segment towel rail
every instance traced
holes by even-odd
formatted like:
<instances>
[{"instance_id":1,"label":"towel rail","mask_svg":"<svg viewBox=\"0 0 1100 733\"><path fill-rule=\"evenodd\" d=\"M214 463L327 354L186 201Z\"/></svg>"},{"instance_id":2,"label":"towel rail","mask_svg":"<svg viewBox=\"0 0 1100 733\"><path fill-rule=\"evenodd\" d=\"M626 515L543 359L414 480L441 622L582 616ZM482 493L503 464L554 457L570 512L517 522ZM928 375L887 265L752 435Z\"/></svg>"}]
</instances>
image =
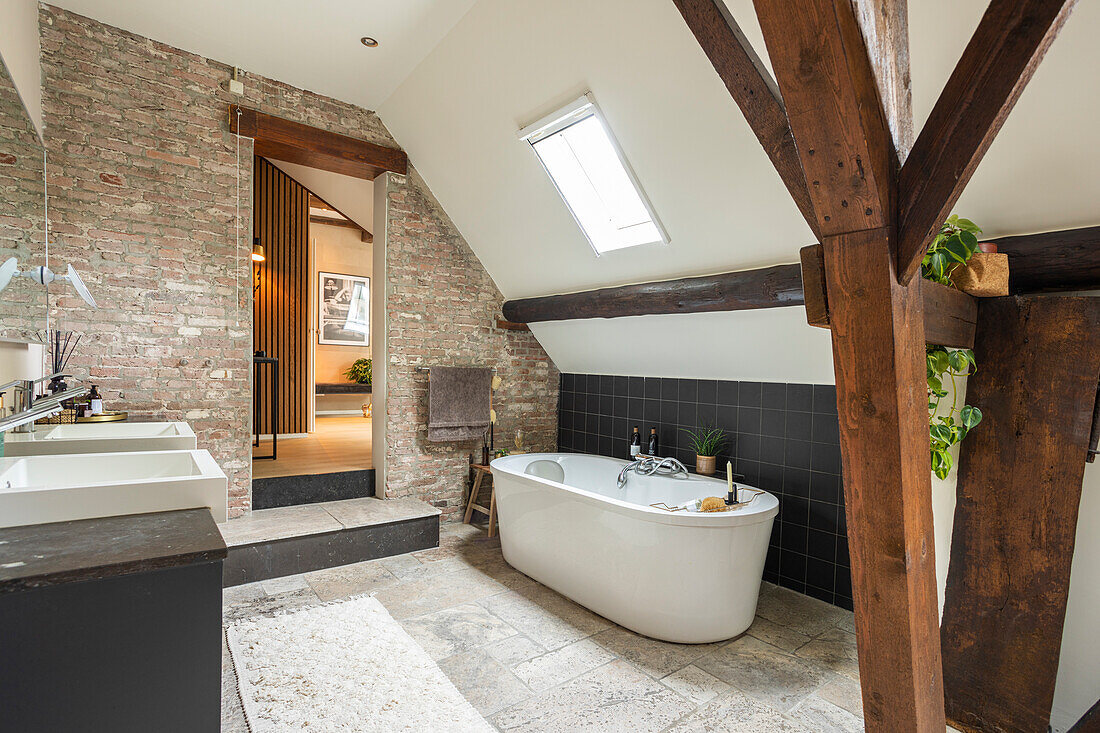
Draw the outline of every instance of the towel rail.
<instances>
[{"instance_id":1,"label":"towel rail","mask_svg":"<svg viewBox=\"0 0 1100 733\"><path fill-rule=\"evenodd\" d=\"M432 367L422 366L416 367L416 371L421 372L429 372ZM496 373L497 369L495 367L490 369L492 373ZM468 367L471 368L483 368L481 367Z\"/></svg>"}]
</instances>

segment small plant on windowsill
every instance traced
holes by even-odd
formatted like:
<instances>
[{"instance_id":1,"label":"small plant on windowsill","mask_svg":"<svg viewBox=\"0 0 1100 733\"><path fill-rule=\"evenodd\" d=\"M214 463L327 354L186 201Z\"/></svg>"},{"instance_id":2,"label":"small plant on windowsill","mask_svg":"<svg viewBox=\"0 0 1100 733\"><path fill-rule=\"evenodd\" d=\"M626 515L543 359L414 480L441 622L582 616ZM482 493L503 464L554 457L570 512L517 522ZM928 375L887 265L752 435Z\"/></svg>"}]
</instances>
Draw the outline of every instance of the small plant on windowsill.
<instances>
[{"instance_id":1,"label":"small plant on windowsill","mask_svg":"<svg viewBox=\"0 0 1100 733\"><path fill-rule=\"evenodd\" d=\"M701 475L713 475L716 470L716 456L727 443L725 432L715 427L704 426L696 429L685 429L684 432L688 435L691 447L696 452L696 472Z\"/></svg>"},{"instance_id":2,"label":"small plant on windowsill","mask_svg":"<svg viewBox=\"0 0 1100 733\"><path fill-rule=\"evenodd\" d=\"M973 351L969 349L952 349L939 345L929 344L926 348L926 368L930 433L930 452L931 470L939 479L946 479L954 463L949 449L962 441L969 432L982 421L981 409L965 404L959 409L957 379L967 377L977 367ZM953 288L952 273L959 267L965 265L978 249L977 235L982 231L972 221L952 215L944 224L922 261L921 271L924 278ZM951 401L947 415L939 414L942 400L950 394ZM945 388L948 379L950 390Z\"/></svg>"},{"instance_id":3,"label":"small plant on windowsill","mask_svg":"<svg viewBox=\"0 0 1100 733\"><path fill-rule=\"evenodd\" d=\"M353 382L370 386L372 383L372 360L368 358L359 358L343 373L346 378Z\"/></svg>"}]
</instances>

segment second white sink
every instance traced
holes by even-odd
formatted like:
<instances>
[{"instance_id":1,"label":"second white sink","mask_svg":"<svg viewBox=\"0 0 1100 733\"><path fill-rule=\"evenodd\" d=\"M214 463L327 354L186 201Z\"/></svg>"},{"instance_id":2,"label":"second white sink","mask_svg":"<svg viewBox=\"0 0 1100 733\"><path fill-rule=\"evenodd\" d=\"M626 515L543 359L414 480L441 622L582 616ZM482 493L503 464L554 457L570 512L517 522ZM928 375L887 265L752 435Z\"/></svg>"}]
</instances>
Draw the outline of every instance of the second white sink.
<instances>
[{"instance_id":1,"label":"second white sink","mask_svg":"<svg viewBox=\"0 0 1100 733\"><path fill-rule=\"evenodd\" d=\"M205 507L209 507L216 523L227 520L227 478L206 450L189 450L16 457L0 458L0 527Z\"/></svg>"},{"instance_id":2,"label":"second white sink","mask_svg":"<svg viewBox=\"0 0 1100 733\"><path fill-rule=\"evenodd\" d=\"M196 436L187 422L115 422L111 423L85 423L38 426L33 433L4 433L3 456L7 457L72 454L178 450L192 450L197 447Z\"/></svg>"}]
</instances>

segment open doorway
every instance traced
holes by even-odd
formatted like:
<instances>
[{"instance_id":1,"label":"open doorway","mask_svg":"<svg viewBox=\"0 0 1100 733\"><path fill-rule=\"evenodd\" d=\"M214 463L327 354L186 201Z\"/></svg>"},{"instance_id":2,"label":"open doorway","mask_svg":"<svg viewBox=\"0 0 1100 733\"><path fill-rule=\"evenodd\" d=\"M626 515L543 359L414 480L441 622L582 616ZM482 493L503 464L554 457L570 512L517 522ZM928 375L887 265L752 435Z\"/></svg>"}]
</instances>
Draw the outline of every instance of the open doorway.
<instances>
[{"instance_id":1,"label":"open doorway","mask_svg":"<svg viewBox=\"0 0 1100 733\"><path fill-rule=\"evenodd\" d=\"M254 270L256 300L269 299L269 307L253 309L255 350L264 356L254 358L252 429L256 451L253 461L252 509L374 496L376 483L384 486L385 462L374 457L386 455L386 344L385 311L386 247L387 174L406 175L409 163L403 151L234 105L229 106L229 131L253 140L255 192L264 187L268 207L254 206L253 215L258 242ZM360 272L369 266L366 318L349 304L341 325L337 308L327 310L342 331L355 331L359 324L347 320L353 313L366 328L364 346L355 345L358 357L372 360L369 401L361 390L352 396L317 395L317 386L331 370L317 375L317 350L325 310L320 307L321 277L311 231L318 226L350 228L348 221L361 229L357 246L366 245L353 259ZM348 402L359 405L360 414L324 415L350 409ZM321 425L333 428L318 434L318 419L327 417L340 418ZM346 367L341 384L361 382L347 377ZM307 441L289 450L295 440ZM364 418L363 404L370 408ZM276 458L261 458L269 452Z\"/></svg>"},{"instance_id":2,"label":"open doorway","mask_svg":"<svg viewBox=\"0 0 1100 733\"><path fill-rule=\"evenodd\" d=\"M367 227L373 225L373 182L301 165L257 156L254 162L254 378L253 507L262 508L373 494L371 325L373 238Z\"/></svg>"}]
</instances>

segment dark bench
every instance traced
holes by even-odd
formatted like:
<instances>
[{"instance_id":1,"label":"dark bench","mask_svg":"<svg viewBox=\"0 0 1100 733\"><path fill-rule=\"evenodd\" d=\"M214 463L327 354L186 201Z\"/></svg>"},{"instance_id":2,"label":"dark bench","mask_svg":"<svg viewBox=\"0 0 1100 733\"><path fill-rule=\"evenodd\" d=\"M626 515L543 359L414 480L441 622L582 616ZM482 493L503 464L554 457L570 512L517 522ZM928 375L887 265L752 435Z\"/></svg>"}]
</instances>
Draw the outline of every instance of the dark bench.
<instances>
[{"instance_id":1,"label":"dark bench","mask_svg":"<svg viewBox=\"0 0 1100 733\"><path fill-rule=\"evenodd\" d=\"M317 383L315 386L315 391L317 395L365 394L372 394L372 386L368 384L350 383Z\"/></svg>"}]
</instances>

